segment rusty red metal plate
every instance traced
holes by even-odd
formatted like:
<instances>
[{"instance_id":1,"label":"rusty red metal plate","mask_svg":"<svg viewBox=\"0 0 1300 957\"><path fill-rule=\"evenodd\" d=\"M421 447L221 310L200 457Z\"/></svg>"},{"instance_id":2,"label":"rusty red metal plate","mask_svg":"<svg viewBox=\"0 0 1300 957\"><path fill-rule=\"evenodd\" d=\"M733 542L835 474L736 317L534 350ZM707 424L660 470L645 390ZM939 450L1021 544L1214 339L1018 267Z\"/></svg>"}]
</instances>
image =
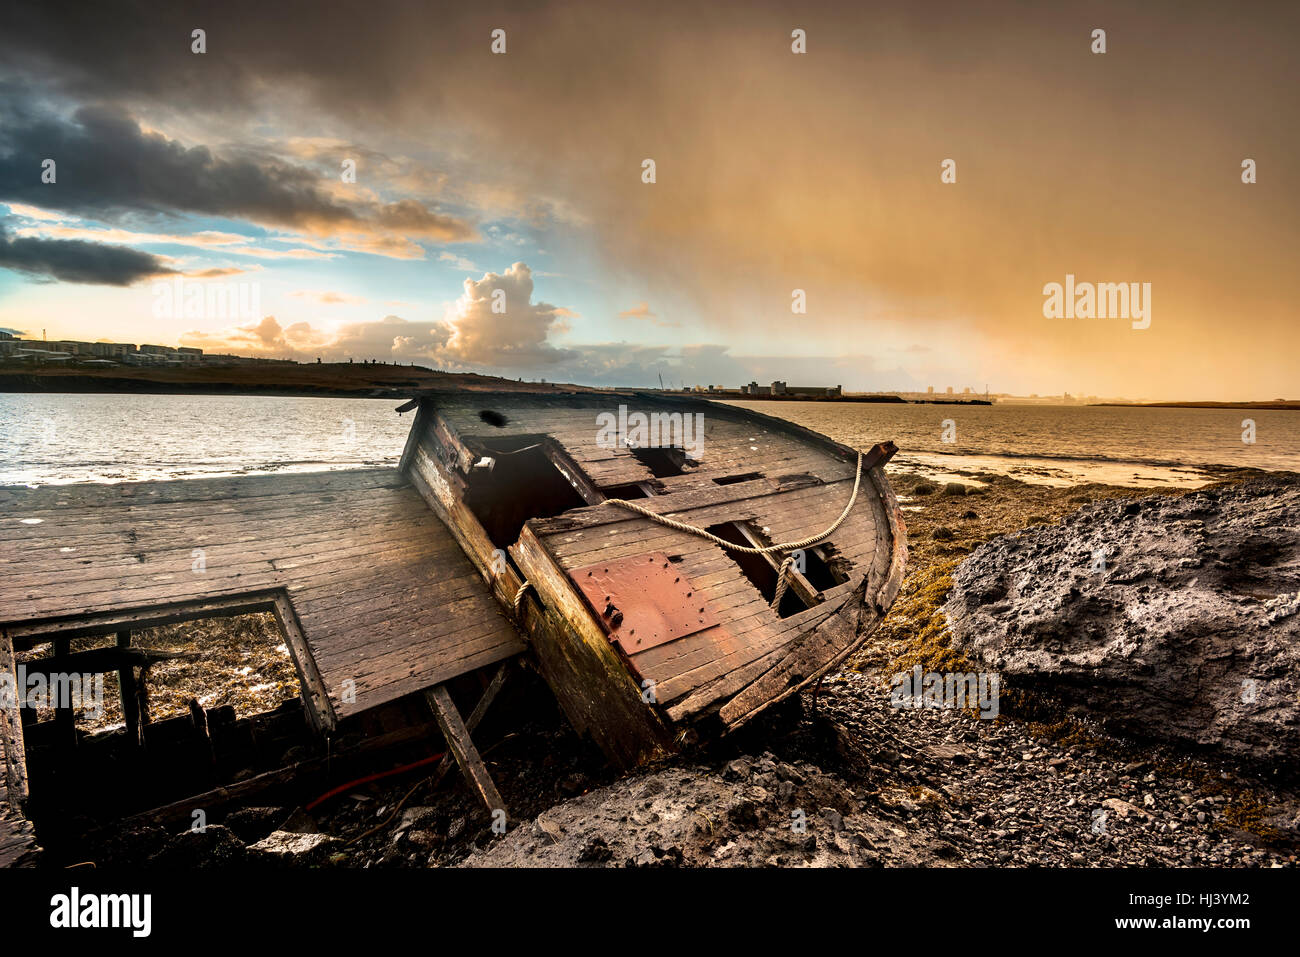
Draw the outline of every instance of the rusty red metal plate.
<instances>
[{"instance_id":1,"label":"rusty red metal plate","mask_svg":"<svg viewBox=\"0 0 1300 957\"><path fill-rule=\"evenodd\" d=\"M591 565L569 571L571 576L609 637L630 655L715 626L719 623L708 603L696 593L693 585L663 553L655 552Z\"/></svg>"}]
</instances>

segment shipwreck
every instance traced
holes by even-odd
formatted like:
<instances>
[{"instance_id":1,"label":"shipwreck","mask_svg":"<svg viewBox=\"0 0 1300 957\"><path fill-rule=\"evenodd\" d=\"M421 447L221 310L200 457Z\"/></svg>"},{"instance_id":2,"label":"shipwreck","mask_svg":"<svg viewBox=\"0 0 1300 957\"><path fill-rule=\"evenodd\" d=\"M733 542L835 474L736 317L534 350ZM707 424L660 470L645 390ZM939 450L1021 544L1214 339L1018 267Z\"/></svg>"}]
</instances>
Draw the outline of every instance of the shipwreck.
<instances>
[{"instance_id":1,"label":"shipwreck","mask_svg":"<svg viewBox=\"0 0 1300 957\"><path fill-rule=\"evenodd\" d=\"M178 819L295 780L343 780L354 757L412 744L446 752L490 811L507 811L472 736L517 658L540 673L569 722L620 768L634 768L730 731L833 670L867 639L898 594L906 560L905 525L883 469L896 449L889 441L858 451L775 417L683 396L630 392L420 394L397 410L415 415L398 468L0 490L0 734L5 772L0 815L0 863L22 859L45 822L80 814ZM154 625L253 612L273 611L297 673L301 696L270 714L243 716L192 701L189 715L153 721L148 703L149 668L170 653L141 646L136 636ZM122 723L109 734L86 735L66 702L43 721L25 699L19 674L118 675Z\"/></svg>"}]
</instances>

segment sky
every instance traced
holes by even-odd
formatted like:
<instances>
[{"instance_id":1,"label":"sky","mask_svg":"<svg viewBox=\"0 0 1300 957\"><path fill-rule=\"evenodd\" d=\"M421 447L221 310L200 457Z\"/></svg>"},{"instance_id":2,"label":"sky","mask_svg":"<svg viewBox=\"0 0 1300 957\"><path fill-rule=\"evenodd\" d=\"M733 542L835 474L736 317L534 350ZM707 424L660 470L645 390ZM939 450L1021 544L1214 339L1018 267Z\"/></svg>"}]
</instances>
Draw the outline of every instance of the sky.
<instances>
[{"instance_id":1,"label":"sky","mask_svg":"<svg viewBox=\"0 0 1300 957\"><path fill-rule=\"evenodd\" d=\"M30 336L199 346L209 351L303 359L368 359L597 385L742 384L753 379L871 391L970 387L978 391L1215 400L1299 398L1300 125L1300 5L1180 2L606 3L223 3L95 4L71 20L44 3L8 2L0 13L0 327ZM1045 315L1050 284L1124 284L1142 294L1117 316Z\"/></svg>"}]
</instances>

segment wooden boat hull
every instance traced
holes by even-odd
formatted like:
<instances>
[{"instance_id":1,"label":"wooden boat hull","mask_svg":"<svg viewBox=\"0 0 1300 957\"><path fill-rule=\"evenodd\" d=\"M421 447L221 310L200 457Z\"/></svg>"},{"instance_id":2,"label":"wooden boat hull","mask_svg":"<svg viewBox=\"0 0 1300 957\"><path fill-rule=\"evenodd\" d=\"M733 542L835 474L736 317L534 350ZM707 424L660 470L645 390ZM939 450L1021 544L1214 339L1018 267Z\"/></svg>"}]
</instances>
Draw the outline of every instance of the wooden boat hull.
<instances>
[{"instance_id":1,"label":"wooden boat hull","mask_svg":"<svg viewBox=\"0 0 1300 957\"><path fill-rule=\"evenodd\" d=\"M699 400L634 393L533 396L503 393L426 395L409 405L419 409L400 467L452 532L525 636L536 663L570 721L625 768L670 753L697 736L726 733L819 678L851 656L883 618L899 591L906 561L906 527L883 469L895 449L887 442L861 454L830 439L771 416ZM617 499L752 549L808 539L832 527L853 496L853 506L830 537L795 552L793 568L781 568L788 551L740 555L695 532L658 522L609 500ZM691 448L672 440L646 444L645 422L677 427ZM785 596L773 607L777 579L785 573Z\"/></svg>"}]
</instances>

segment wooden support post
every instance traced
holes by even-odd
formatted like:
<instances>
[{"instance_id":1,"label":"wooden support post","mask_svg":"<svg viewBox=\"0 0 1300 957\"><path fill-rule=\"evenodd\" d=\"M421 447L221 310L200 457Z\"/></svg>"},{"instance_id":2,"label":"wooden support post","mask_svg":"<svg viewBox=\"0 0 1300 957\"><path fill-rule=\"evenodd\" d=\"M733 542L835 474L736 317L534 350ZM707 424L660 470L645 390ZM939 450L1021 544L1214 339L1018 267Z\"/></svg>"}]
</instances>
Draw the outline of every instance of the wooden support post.
<instances>
[{"instance_id":1,"label":"wooden support post","mask_svg":"<svg viewBox=\"0 0 1300 957\"><path fill-rule=\"evenodd\" d=\"M505 812L504 802L496 788L445 685L438 685L424 692L448 746L473 790L477 792L491 813L498 811Z\"/></svg>"},{"instance_id":2,"label":"wooden support post","mask_svg":"<svg viewBox=\"0 0 1300 957\"><path fill-rule=\"evenodd\" d=\"M10 802L18 809L29 795L23 727L18 704L25 693L25 688L19 688L11 639L6 632L0 630L0 742L3 746L7 791Z\"/></svg>"},{"instance_id":3,"label":"wooden support post","mask_svg":"<svg viewBox=\"0 0 1300 957\"><path fill-rule=\"evenodd\" d=\"M479 701L465 722L466 730L472 735L507 679L510 660L502 662L481 695ZM438 784L450 769L455 759L449 753L438 765L433 776L434 786Z\"/></svg>"},{"instance_id":4,"label":"wooden support post","mask_svg":"<svg viewBox=\"0 0 1300 957\"><path fill-rule=\"evenodd\" d=\"M143 728L152 722L149 703L148 684L148 678L149 666L141 667L136 684L137 705L142 729L141 733L143 737Z\"/></svg>"},{"instance_id":5,"label":"wooden support post","mask_svg":"<svg viewBox=\"0 0 1300 957\"><path fill-rule=\"evenodd\" d=\"M75 748L77 744L75 713L72 700L73 691L71 683L75 675L71 672L63 672L51 675L49 686L52 698L50 702L55 708L55 724L57 731L57 739L61 747ZM70 639L65 637L56 637L53 643L54 657L64 659L71 653ZM76 680L80 683L80 676L76 675ZM66 702L59 700L66 696Z\"/></svg>"},{"instance_id":6,"label":"wooden support post","mask_svg":"<svg viewBox=\"0 0 1300 957\"><path fill-rule=\"evenodd\" d=\"M119 684L119 698L128 738L135 747L143 747L143 738L140 705L134 665L129 663L118 670ZM131 640L131 631L117 632L116 647L125 650L130 648Z\"/></svg>"}]
</instances>

